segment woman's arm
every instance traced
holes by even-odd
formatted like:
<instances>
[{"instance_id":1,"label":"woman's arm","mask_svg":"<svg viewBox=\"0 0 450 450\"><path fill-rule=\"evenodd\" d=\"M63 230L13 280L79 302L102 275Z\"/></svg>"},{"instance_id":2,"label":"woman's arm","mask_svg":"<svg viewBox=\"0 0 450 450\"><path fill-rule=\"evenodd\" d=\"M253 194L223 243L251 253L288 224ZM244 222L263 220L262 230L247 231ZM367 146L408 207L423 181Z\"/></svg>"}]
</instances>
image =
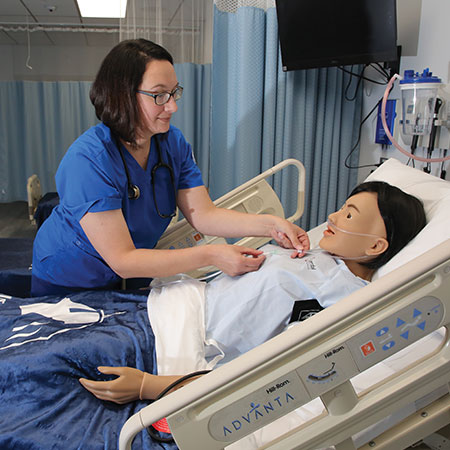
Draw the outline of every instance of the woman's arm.
<instances>
[{"instance_id":1,"label":"woman's arm","mask_svg":"<svg viewBox=\"0 0 450 450\"><path fill-rule=\"evenodd\" d=\"M258 236L272 237L280 246L305 251L309 249L309 238L304 230L284 219L273 215L265 214L250 214L216 207L210 198L204 186L197 187L178 191L177 204L189 223L197 230L205 234L214 236L231 237Z\"/></svg>"},{"instance_id":2,"label":"woman's arm","mask_svg":"<svg viewBox=\"0 0 450 450\"><path fill-rule=\"evenodd\" d=\"M228 274L233 276L257 270L264 260L263 252L246 247L227 245L204 245L190 248L173 250L136 249L133 242L121 210L112 210L87 214L79 221L90 242L112 270L122 278L153 277L164 277L187 272L202 267L213 265ZM249 254L253 258L247 258Z\"/></svg>"}]
</instances>

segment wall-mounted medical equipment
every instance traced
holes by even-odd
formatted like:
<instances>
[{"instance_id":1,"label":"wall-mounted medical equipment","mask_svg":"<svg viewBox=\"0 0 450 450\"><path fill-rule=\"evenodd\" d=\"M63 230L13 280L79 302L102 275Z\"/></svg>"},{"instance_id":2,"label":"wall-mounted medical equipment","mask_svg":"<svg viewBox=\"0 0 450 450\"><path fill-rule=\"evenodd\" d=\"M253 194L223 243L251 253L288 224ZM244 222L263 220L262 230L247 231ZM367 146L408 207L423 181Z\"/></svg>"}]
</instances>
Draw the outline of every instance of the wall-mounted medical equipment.
<instances>
[{"instance_id":1,"label":"wall-mounted medical equipment","mask_svg":"<svg viewBox=\"0 0 450 450\"><path fill-rule=\"evenodd\" d=\"M381 119L386 135L396 148L409 157L427 163L448 161L450 156L439 158L431 158L431 154L434 149L435 140L438 127L450 128L450 93L445 85L439 77L433 75L427 67L421 74L412 70L406 70L403 77L397 74L393 76L386 87L381 106ZM412 136L412 143L411 150L415 147L420 137L428 136L428 149L427 158L418 156L403 148L393 137L386 119L388 97L395 79L399 79L402 99L402 112L400 122L402 126L402 136Z\"/></svg>"},{"instance_id":2,"label":"wall-mounted medical equipment","mask_svg":"<svg viewBox=\"0 0 450 450\"><path fill-rule=\"evenodd\" d=\"M405 70L403 79L400 82L401 95L402 99L402 129L404 134L409 135L423 135L431 133L438 89L442 83L441 79L431 73L429 69L425 69L422 74L416 73L412 70Z\"/></svg>"}]
</instances>

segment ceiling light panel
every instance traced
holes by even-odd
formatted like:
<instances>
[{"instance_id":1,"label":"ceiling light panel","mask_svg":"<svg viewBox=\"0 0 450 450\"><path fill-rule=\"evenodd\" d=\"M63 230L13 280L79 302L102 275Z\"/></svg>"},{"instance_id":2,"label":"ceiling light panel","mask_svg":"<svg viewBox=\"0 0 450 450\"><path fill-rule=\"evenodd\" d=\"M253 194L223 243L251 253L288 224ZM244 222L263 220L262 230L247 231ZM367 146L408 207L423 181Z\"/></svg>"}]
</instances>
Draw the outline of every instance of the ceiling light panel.
<instances>
[{"instance_id":1,"label":"ceiling light panel","mask_svg":"<svg viewBox=\"0 0 450 450\"><path fill-rule=\"evenodd\" d=\"M125 18L126 12L127 0L77 0L80 11L81 17L100 18Z\"/></svg>"}]
</instances>

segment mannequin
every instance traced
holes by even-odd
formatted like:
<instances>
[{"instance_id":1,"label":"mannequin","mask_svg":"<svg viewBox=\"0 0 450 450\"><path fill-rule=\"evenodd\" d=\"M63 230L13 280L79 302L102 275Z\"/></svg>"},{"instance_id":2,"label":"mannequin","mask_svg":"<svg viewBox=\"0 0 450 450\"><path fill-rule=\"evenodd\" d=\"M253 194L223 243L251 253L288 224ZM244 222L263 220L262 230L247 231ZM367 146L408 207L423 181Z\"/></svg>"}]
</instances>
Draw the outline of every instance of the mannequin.
<instances>
[{"instance_id":1,"label":"mannequin","mask_svg":"<svg viewBox=\"0 0 450 450\"><path fill-rule=\"evenodd\" d=\"M368 182L360 185L354 189L342 208L329 216L328 225L319 244L320 248L342 261L354 277L369 282L377 269L383 265L404 247L409 241L413 239L426 224L426 218L422 203L416 198L385 182ZM159 393L182 377L181 375L154 375L129 367L101 367L97 367L101 373L117 375L119 377L111 381L95 381L84 379L79 380L82 385L99 399L111 401L121 404L140 399L155 399ZM235 283L241 282L251 274L247 274L233 279ZM177 389L196 378L189 378L172 389ZM255 285L254 289L260 289L260 285ZM259 271L265 270L264 265ZM238 302L243 299L234 299Z\"/></svg>"}]
</instances>

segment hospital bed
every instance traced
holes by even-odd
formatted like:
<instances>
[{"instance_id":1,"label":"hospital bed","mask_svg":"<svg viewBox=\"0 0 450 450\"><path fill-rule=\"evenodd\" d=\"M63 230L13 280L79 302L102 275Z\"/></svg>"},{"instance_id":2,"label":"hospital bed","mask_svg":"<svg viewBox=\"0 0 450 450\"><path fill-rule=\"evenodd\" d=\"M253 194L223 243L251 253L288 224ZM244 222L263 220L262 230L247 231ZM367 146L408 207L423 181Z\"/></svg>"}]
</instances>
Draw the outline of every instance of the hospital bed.
<instances>
[{"instance_id":1,"label":"hospital bed","mask_svg":"<svg viewBox=\"0 0 450 450\"><path fill-rule=\"evenodd\" d=\"M338 450L361 448L403 449L450 424L450 355L448 332L450 317L450 184L391 159L369 176L370 179L387 181L422 199L426 210L428 224L416 238L377 273L373 283L251 351L141 410L127 421L120 434L120 450L130 449L135 434L161 419L166 417L176 444L183 450L203 448L213 449L232 448L314 449L334 447ZM312 243L316 242L320 227L311 233Z\"/></svg>"},{"instance_id":2,"label":"hospital bed","mask_svg":"<svg viewBox=\"0 0 450 450\"><path fill-rule=\"evenodd\" d=\"M78 383L78 378L108 379L97 371L98 365L129 366L155 373L156 357L152 350L155 338L147 316L147 292L89 291L72 295L68 299L55 296L29 299L0 296L0 392L2 404L0 419L0 448L30 449L75 448L91 449L116 448L121 428L120 446L146 449L209 448L253 448L264 445L275 448L320 448L319 439L329 438L324 444L350 445L347 435L352 436L395 409L393 405L423 397L429 390L437 402L446 402L446 395L434 389L435 385L446 385L445 357L438 353L419 367L430 380L417 390L412 376L405 370L406 388L395 377L384 382L386 387L368 386L366 381L358 381L358 391L362 390L361 400L357 399L346 381L327 393L319 392L329 412L325 413L304 387L301 398L294 391L295 411L265 427L233 444L216 439L209 433L208 416L218 420L216 414L225 411L233 429L238 425L228 407L237 407L254 392L282 393L284 389L302 381L290 381L285 373L298 377L296 369L326 354L347 355L351 351L348 343L358 330L374 327L377 320L408 307L412 295L434 296L444 303L447 290L439 286L449 282L446 273L449 256L448 243L420 258L420 268L405 269L404 260L393 261L386 271L396 270L392 275L379 274L381 279L361 291L362 295L343 300L343 309L332 307L287 332L148 407L146 402L117 405L97 400ZM430 176L420 185L408 171L407 179L422 192L430 221L426 244L405 249L407 259L443 242L448 235L449 185ZM218 201L222 205L252 212L269 212L285 215L269 185L260 182L278 170L274 168ZM209 236L193 236L194 231L183 221L172 226L159 245L167 248L179 246L184 235L186 245L215 243ZM164 417L168 418L176 443L158 444L140 429ZM406 167L391 159L381 167L381 177L395 185ZM297 190L299 205L289 220L295 220L303 212L304 178L301 163L290 161L286 165L294 164L300 172ZM450 420L427 409L428 417L440 416L422 435L438 429ZM409 356L402 356L377 371L390 375L405 359L409 365ZM307 428L310 443L302 443L294 433L298 426ZM426 346L442 346L440 334L431 334ZM273 429L287 433L285 444L272 437ZM430 330L444 325L448 315L445 311L438 323L433 321ZM287 406L266 416L271 419L294 406L290 401ZM395 401L386 406L380 399L390 393ZM310 234L313 243L320 234L320 227ZM353 309L353 299L361 306L361 313ZM247 241L245 245L260 246L263 242ZM248 434L235 429L232 437ZM361 419L357 427L350 413ZM410 392L410 397L399 399L402 392ZM437 292L424 294L430 285ZM426 188L429 182L433 185L430 192ZM330 385L315 383L316 388ZM438 276L428 274L438 269ZM337 323L337 317L343 317L342 323ZM375 431L370 427L370 440ZM411 407L401 409L410 413ZM433 371L439 363L442 367Z\"/></svg>"}]
</instances>

